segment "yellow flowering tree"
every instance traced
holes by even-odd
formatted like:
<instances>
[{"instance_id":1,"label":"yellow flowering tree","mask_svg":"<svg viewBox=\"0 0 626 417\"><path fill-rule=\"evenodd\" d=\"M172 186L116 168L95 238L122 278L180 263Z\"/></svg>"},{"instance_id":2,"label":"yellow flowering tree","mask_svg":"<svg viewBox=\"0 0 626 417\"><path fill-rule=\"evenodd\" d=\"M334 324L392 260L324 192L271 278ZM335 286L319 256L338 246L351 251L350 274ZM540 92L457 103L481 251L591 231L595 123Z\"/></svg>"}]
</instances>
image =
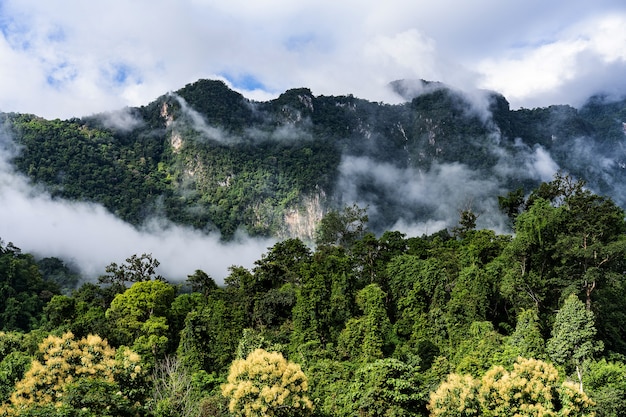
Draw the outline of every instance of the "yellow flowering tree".
<instances>
[{"instance_id":1,"label":"yellow flowering tree","mask_svg":"<svg viewBox=\"0 0 626 417\"><path fill-rule=\"evenodd\" d=\"M519 358L510 372L501 366L493 366L479 380L466 375L451 374L431 395L428 407L432 416L479 416L484 417L521 416L548 417L573 416L593 416L591 409L593 403L586 394L578 389L577 385L569 381L559 382L558 371L553 365L540 360Z\"/></svg>"},{"instance_id":2,"label":"yellow flowering tree","mask_svg":"<svg viewBox=\"0 0 626 417\"><path fill-rule=\"evenodd\" d=\"M287 416L306 416L313 410L313 405L307 395L308 387L308 379L298 364L287 361L280 352L269 352L262 349L255 349L244 359L235 360L231 365L227 381L222 387L222 393L229 401L229 411L238 416L252 417Z\"/></svg>"},{"instance_id":3,"label":"yellow flowering tree","mask_svg":"<svg viewBox=\"0 0 626 417\"><path fill-rule=\"evenodd\" d=\"M122 350L116 356L116 350L99 336L93 334L78 340L69 332L59 336L50 335L39 344L40 360L33 360L30 368L16 385L8 403L0 407L0 414L17 415L23 410L33 407L62 406L67 407L76 395L67 395L93 385L93 381L99 381L107 386L109 392L122 393L116 401L121 402L130 400L123 393L121 385L132 386L134 380L138 381L144 377L139 355L129 350ZM81 408L89 405L83 403Z\"/></svg>"},{"instance_id":4,"label":"yellow flowering tree","mask_svg":"<svg viewBox=\"0 0 626 417\"><path fill-rule=\"evenodd\" d=\"M448 375L435 392L431 393L430 400L428 407L431 417L461 417L480 416L480 411L477 396L478 389L480 382L469 375L462 375L455 373Z\"/></svg>"}]
</instances>

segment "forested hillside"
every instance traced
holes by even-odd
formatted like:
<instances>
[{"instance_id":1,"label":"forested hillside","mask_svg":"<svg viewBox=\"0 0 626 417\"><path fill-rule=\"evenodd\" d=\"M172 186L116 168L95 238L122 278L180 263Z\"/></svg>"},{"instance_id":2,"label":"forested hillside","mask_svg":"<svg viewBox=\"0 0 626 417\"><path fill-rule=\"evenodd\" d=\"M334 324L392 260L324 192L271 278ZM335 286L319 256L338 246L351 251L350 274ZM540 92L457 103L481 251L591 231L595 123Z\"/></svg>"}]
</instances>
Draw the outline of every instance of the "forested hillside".
<instances>
[{"instance_id":1,"label":"forested hillside","mask_svg":"<svg viewBox=\"0 0 626 417\"><path fill-rule=\"evenodd\" d=\"M626 409L626 319L625 139L626 103L595 96L579 109L568 106L511 110L505 98L493 92L462 92L438 83L399 81L391 85L405 100L399 104L374 103L351 96L316 96L308 89L293 89L266 103L248 100L219 81L201 80L140 107L68 120L46 120L30 114L2 113L0 175L9 179L2 190L23 186L22 195L39 192L49 201L95 202L138 228L155 218L186 226L187 234L218 233L224 241L243 233L277 239L251 267L231 265L222 281L192 267L183 283L180 276L161 276L160 261L148 253L129 253L127 259L115 259L93 280L74 269L70 253L67 260L23 252L7 235L0 242L0 416L36 417L165 416L623 416Z\"/></svg>"},{"instance_id":2,"label":"forested hillside","mask_svg":"<svg viewBox=\"0 0 626 417\"><path fill-rule=\"evenodd\" d=\"M207 231L218 231L228 240L240 229L254 236L296 237L312 242L315 225L326 211L355 203L368 208L371 229L378 234L390 229L411 229L411 225L435 224L413 229L431 232L454 225L460 211L470 208L477 214L479 226L504 231L508 227L497 206L497 196L522 188L526 194L559 169L587 182L589 189L612 198L622 207L625 203L623 188L626 163L623 145L626 104L595 97L579 110L565 106L510 111L506 98L491 92L464 93L438 83L401 81L392 86L407 99L401 104L374 103L351 96L315 96L308 88L290 90L268 102L251 102L219 81L201 80L159 98L146 106L72 120L45 120L34 115L2 114L4 131L20 149L11 161L17 169L61 199L98 202L124 220L138 226L154 216Z\"/></svg>"},{"instance_id":3,"label":"forested hillside","mask_svg":"<svg viewBox=\"0 0 626 417\"><path fill-rule=\"evenodd\" d=\"M368 229L368 210L354 205L329 211L317 225L313 249L294 237L277 242L249 269L234 265L222 286L201 270L191 271L185 284L175 286L159 274L159 261L147 253L109 264L97 282L77 284L79 278L58 259L37 259L9 243L0 246L0 404L0 416L424 416L622 416L626 407L626 299L623 294L626 259L626 226L623 210L609 198L592 193L581 182L560 174L525 195L515 192L499 197L500 206L514 226L514 236L475 227L476 214L465 210L456 226L430 235L408 236L392 229L377 236Z\"/></svg>"}]
</instances>

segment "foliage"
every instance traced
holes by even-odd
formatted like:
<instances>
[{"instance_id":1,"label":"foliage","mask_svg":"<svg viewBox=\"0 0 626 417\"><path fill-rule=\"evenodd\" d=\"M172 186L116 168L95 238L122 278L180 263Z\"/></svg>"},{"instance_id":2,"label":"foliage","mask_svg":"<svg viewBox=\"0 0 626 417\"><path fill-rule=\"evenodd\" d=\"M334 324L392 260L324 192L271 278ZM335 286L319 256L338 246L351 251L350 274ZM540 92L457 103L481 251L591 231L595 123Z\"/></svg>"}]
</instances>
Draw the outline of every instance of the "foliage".
<instances>
[{"instance_id":1,"label":"foliage","mask_svg":"<svg viewBox=\"0 0 626 417\"><path fill-rule=\"evenodd\" d=\"M332 210L325 215L321 220L316 232L316 237L315 242L318 246L325 245L338 245L349 249L353 243L363 236L366 231L366 226L368 221L367 210L356 205L344 207L343 211Z\"/></svg>"},{"instance_id":2,"label":"foliage","mask_svg":"<svg viewBox=\"0 0 626 417\"><path fill-rule=\"evenodd\" d=\"M424 401L419 368L405 363L399 360L391 358L385 358L363 365L356 370L353 381L347 386L344 393L340 395L339 401L341 409L341 415L350 416L356 415L373 417L378 416L412 416L421 412Z\"/></svg>"},{"instance_id":3,"label":"foliage","mask_svg":"<svg viewBox=\"0 0 626 417\"><path fill-rule=\"evenodd\" d=\"M464 376L454 373L447 376L445 380L436 391L431 394L428 406L431 417L444 416L454 416L459 417L480 416L480 406L477 398L479 382L469 375Z\"/></svg>"},{"instance_id":4,"label":"foliage","mask_svg":"<svg viewBox=\"0 0 626 417\"><path fill-rule=\"evenodd\" d=\"M541 359L546 359L546 351L545 342L539 327L539 319L536 310L524 310L518 314L515 330L507 339L505 345L505 349L503 355L506 362L512 362L519 357Z\"/></svg>"},{"instance_id":5,"label":"foliage","mask_svg":"<svg viewBox=\"0 0 626 417\"><path fill-rule=\"evenodd\" d=\"M371 362L382 358L390 351L389 347L391 334L391 324L387 315L384 303L386 295L377 284L370 284L357 293L356 302L363 314L362 316L353 318L348 321L338 340L338 351L355 362Z\"/></svg>"},{"instance_id":6,"label":"foliage","mask_svg":"<svg viewBox=\"0 0 626 417\"><path fill-rule=\"evenodd\" d=\"M184 366L194 371L220 372L227 368L235 357L235 353L244 328L242 311L220 299L210 298L207 303L192 311L187 315L177 351L177 355L182 362Z\"/></svg>"},{"instance_id":7,"label":"foliage","mask_svg":"<svg viewBox=\"0 0 626 417\"><path fill-rule=\"evenodd\" d=\"M552 336L547 342L547 349L548 353L555 363L566 366L568 370L575 369L582 392L583 387L583 368L586 361L592 358L595 353L600 352L603 348L602 342L595 340L596 330L594 324L594 316L592 312L585 309L584 305L574 293L566 299L556 316L552 331Z\"/></svg>"},{"instance_id":8,"label":"foliage","mask_svg":"<svg viewBox=\"0 0 626 417\"><path fill-rule=\"evenodd\" d=\"M550 364L539 360L519 358L513 366L513 370L509 371L501 366L495 366L490 369L479 379L475 379L468 375L450 374L437 390L431 394L428 408L432 416L512 416L521 415L544 416L566 416L570 415L593 416L592 408L593 402L573 384L567 381L559 383L558 370Z\"/></svg>"},{"instance_id":9,"label":"foliage","mask_svg":"<svg viewBox=\"0 0 626 417\"><path fill-rule=\"evenodd\" d=\"M68 332L60 336L49 336L39 346L41 360L35 359L22 379L17 383L8 403L3 406L5 412L11 415L18 415L20 410L36 406L43 406L61 401L71 405L79 397L83 398L82 406L86 405L87 392L90 392L94 399L98 397L93 391L106 392L109 397L105 400L112 403L135 400L135 393L126 388L134 383L144 384L144 374L140 362L140 356L129 350L124 350L122 356L116 356L116 351L98 336L94 335L78 340L74 338L73 334ZM121 391L122 397L118 400L114 399ZM91 383L95 380L103 383Z\"/></svg>"},{"instance_id":10,"label":"foliage","mask_svg":"<svg viewBox=\"0 0 626 417\"><path fill-rule=\"evenodd\" d=\"M97 278L100 284L109 284L117 291L123 292L126 287L125 284L129 282L133 283L153 280L164 280L161 276L156 274L156 269L160 264L159 260L152 258L151 254L143 254L141 256L133 255L126 259L126 263L121 265L114 262L108 265L105 270L108 273Z\"/></svg>"},{"instance_id":11,"label":"foliage","mask_svg":"<svg viewBox=\"0 0 626 417\"><path fill-rule=\"evenodd\" d=\"M10 243L6 245L0 239L0 295L0 331L10 331L19 330L26 331L38 327L41 319L44 306L54 295L59 293L58 287L51 282L45 282L42 277L37 264L32 255L23 253L19 248Z\"/></svg>"},{"instance_id":12,"label":"foliage","mask_svg":"<svg viewBox=\"0 0 626 417\"><path fill-rule=\"evenodd\" d=\"M293 328L292 343L297 346L311 341L318 341L324 345L336 342L347 320L353 315L354 305L353 298L357 290L357 286L352 263L343 247L329 246L317 251L311 263L301 271L301 284L297 293L296 303L293 309Z\"/></svg>"},{"instance_id":13,"label":"foliage","mask_svg":"<svg viewBox=\"0 0 626 417\"><path fill-rule=\"evenodd\" d=\"M341 164L345 156L375 161L398 170L414 169L425 172L439 164L460 163L483 176L498 176L504 189L528 192L539 184L536 179L498 168L512 160L523 165L532 149L545 149L557 164L579 178L591 177L593 189L604 193L622 180L622 170L581 164L572 149L583 148L612 160L621 150L623 103L596 96L578 111L569 106L511 110L505 98L495 93L484 93L489 117L476 111L473 98L442 84L426 83L418 96L404 94L408 102L392 105L359 99L353 96L315 96L307 88L290 89L272 101L251 102L219 80L198 80L141 107L124 109L130 123L123 127L111 123L110 115L103 114L67 120L48 120L28 114L1 114L3 124L21 148L13 163L35 183L44 184L54 197L99 202L111 212L138 226L158 214L202 230L219 230L224 237L231 239L239 228L256 235L292 236L287 220L293 213L306 211L311 200L319 202L323 213L343 204ZM397 197L387 181L373 181L375 173L367 172L350 180L357 197L352 199L373 205L371 226L381 232L403 218L409 222L426 221L432 211L430 204ZM512 218L518 213L519 193L502 202ZM298 237L313 240L309 229Z\"/></svg>"},{"instance_id":14,"label":"foliage","mask_svg":"<svg viewBox=\"0 0 626 417\"><path fill-rule=\"evenodd\" d=\"M10 332L0 333L0 393L6 413L38 416L147 415L232 415L228 406L235 400L235 414L243 415L267 407L275 415L288 414L271 399L260 398L263 375L240 374L235 382L227 380L230 368L243 369L243 364L261 350L268 359L261 368L293 367L297 361L310 385L305 393L314 409L301 400L298 413L320 416L424 416L431 391L430 413L441 415L514 415L542 415L621 415L626 391L623 376L626 347L624 284L624 248L626 229L622 211L609 200L592 194L579 182L560 174L525 197L516 217L514 236L470 228L455 236L445 229L428 236L410 237L393 230L378 236L364 229L344 244L326 243L310 249L301 239L279 240L249 268L233 265L223 283L196 269L185 284L172 285L156 275L157 262L148 255L129 257L126 264L108 267L110 282L103 285L86 282L74 291L61 293L42 278L32 255L22 253L11 244L0 247L0 284L23 310L25 322L15 309L1 318L13 317ZM286 100L285 118L313 114L306 98L296 107L292 101L308 92L295 90ZM83 363L99 351L104 355L109 371ZM17 410L13 397L33 403L23 410ZM61 265L44 261L48 277ZM244 392L233 388L225 398L221 388L238 383ZM361 103L357 99L345 98L346 103ZM276 392L287 393L281 384ZM151 380L145 374L154 368Z\"/></svg>"},{"instance_id":15,"label":"foliage","mask_svg":"<svg viewBox=\"0 0 626 417\"><path fill-rule=\"evenodd\" d=\"M624 415L626 408L626 364L618 361L608 361L605 357L599 361L591 361L588 365L587 371L583 377L585 388L595 403L593 409L598 417L615 417Z\"/></svg>"},{"instance_id":16,"label":"foliage","mask_svg":"<svg viewBox=\"0 0 626 417\"><path fill-rule=\"evenodd\" d=\"M175 296L175 289L169 284L159 280L137 282L124 292L116 296L106 314L107 319L111 321L113 326L113 335L118 344L132 346L147 359L151 357L153 361L164 355L167 347L169 327L167 323L167 315L170 306Z\"/></svg>"},{"instance_id":17,"label":"foliage","mask_svg":"<svg viewBox=\"0 0 626 417\"><path fill-rule=\"evenodd\" d=\"M177 416L186 417L197 415L201 395L194 385L191 372L183 366L177 358L168 356L159 362L155 367L152 379L154 381L153 396L151 407L155 417Z\"/></svg>"},{"instance_id":18,"label":"foliage","mask_svg":"<svg viewBox=\"0 0 626 417\"><path fill-rule=\"evenodd\" d=\"M308 379L297 364L287 361L279 352L268 352L262 349L258 349L249 354L246 359L235 360L231 366L228 377L228 381L222 388L222 394L230 400L229 410L236 415L249 417L258 416L289 416L308 415L314 407L307 394L308 390Z\"/></svg>"}]
</instances>

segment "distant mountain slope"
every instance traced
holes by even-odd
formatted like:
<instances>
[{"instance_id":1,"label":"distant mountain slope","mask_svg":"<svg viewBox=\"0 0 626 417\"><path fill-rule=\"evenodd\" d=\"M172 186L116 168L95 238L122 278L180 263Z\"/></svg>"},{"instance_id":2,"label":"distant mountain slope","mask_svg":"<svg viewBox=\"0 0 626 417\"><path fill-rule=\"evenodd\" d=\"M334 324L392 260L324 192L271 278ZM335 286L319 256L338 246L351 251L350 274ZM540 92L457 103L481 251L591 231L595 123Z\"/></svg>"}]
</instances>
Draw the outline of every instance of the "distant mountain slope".
<instances>
[{"instance_id":1,"label":"distant mountain slope","mask_svg":"<svg viewBox=\"0 0 626 417\"><path fill-rule=\"evenodd\" d=\"M201 80L143 106L72 120L45 120L32 115L2 114L5 126L22 150L12 161L18 169L58 197L99 202L123 219L138 225L152 217L164 217L208 231L218 230L228 239L240 228L253 235L312 237L316 222L327 209L353 203L368 207L371 227L376 231L391 229L429 233L455 224L460 210L470 208L479 215L479 226L503 229L507 222L497 209L497 196L522 187L527 190L550 178L558 168L587 181L592 190L610 196L622 207L626 206L624 131L626 104L594 97L580 110L564 105L511 111L505 98L493 92L460 92L439 83L400 81L391 84L408 101L395 105L371 102L350 96L316 96L306 88L290 90L268 102L252 102L219 81Z\"/></svg>"}]
</instances>

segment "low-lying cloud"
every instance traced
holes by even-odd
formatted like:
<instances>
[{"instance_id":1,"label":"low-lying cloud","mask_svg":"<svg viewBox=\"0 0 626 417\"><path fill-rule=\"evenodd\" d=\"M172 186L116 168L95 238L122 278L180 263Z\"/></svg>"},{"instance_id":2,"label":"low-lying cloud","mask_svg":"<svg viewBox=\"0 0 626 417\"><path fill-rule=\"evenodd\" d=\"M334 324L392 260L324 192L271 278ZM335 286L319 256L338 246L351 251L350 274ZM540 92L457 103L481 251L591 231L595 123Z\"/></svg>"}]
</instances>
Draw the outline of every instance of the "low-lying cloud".
<instances>
[{"instance_id":1,"label":"low-lying cloud","mask_svg":"<svg viewBox=\"0 0 626 417\"><path fill-rule=\"evenodd\" d=\"M372 218L384 216L387 223L383 227L401 231L410 236L433 233L442 229L457 226L461 211L470 209L479 216L477 227L504 231L506 222L497 205L497 196L503 192L499 181L487 177L482 173L475 171L460 163L435 163L425 172L414 168L401 168L388 163L381 163L366 157L344 157L340 167L341 176L339 185L342 200L346 202L355 202L361 206L367 206ZM379 194L363 192L363 188L374 188L384 193L384 198L379 198ZM392 214L387 209L394 207Z\"/></svg>"},{"instance_id":2,"label":"low-lying cloud","mask_svg":"<svg viewBox=\"0 0 626 417\"><path fill-rule=\"evenodd\" d=\"M105 267L112 262L120 263L133 254L151 253L153 257L160 261L159 273L169 280L180 282L199 268L221 283L227 274L229 265L251 266L275 242L267 239L252 239L242 234L231 243L223 243L217 234L208 235L193 229L172 224L167 221L154 219L137 228L119 219L98 204L82 202L73 202L53 197L45 191L35 186L24 176L14 171L9 159L16 149L6 135L0 134L0 201L0 217L3 221L0 230L0 238L6 243L11 242L24 251L39 257L57 257L76 266L85 278L92 279L105 273Z\"/></svg>"},{"instance_id":3,"label":"low-lying cloud","mask_svg":"<svg viewBox=\"0 0 626 417\"><path fill-rule=\"evenodd\" d=\"M202 114L189 105L185 99L177 94L173 93L169 93L180 105L182 116L174 122L176 124L191 125L193 129L202 135L200 140L213 140L224 143L231 143L237 140L229 135L223 130L219 128L210 125Z\"/></svg>"}]
</instances>

